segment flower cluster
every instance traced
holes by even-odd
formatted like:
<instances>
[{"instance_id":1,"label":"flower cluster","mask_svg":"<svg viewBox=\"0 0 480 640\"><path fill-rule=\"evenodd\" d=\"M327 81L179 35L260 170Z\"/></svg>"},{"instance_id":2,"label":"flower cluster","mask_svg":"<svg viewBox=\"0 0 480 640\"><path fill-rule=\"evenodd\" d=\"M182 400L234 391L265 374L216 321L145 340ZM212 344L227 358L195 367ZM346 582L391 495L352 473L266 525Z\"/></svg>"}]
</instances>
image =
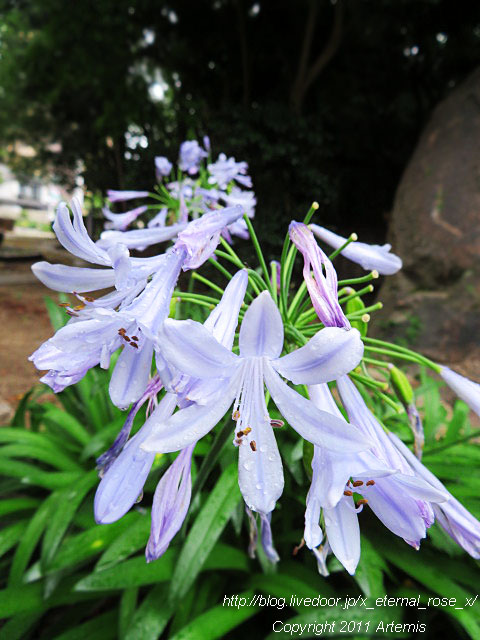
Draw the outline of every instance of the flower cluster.
<instances>
[{"instance_id":1,"label":"flower cluster","mask_svg":"<svg viewBox=\"0 0 480 640\"><path fill-rule=\"evenodd\" d=\"M96 364L108 369L113 352L121 351L112 366L109 394L116 407L129 410L123 427L110 449L98 459L101 479L95 498L95 517L98 523L111 523L122 517L138 500L156 455L180 452L162 476L154 493L146 557L149 562L162 555L186 518L192 492L191 467L196 443L232 413L225 427L232 432L232 452L238 449L238 481L247 510L253 550L258 515L264 552L273 563L279 559L272 538L271 516L284 488L282 461L274 431L288 424L310 448L311 485L306 498L304 541L316 556L320 573L327 574L326 557L331 551L352 575L360 559L360 512L367 506L388 529L417 549L434 520L473 557L480 558L480 525L421 463L422 431L407 378L390 363L370 359L371 353L430 365L478 414L480 406L479 386L411 351L368 338L365 328L377 305L365 306L360 297L372 287L356 290L347 285L363 283L400 268L402 262L385 247L372 246L322 233L326 242L370 271L365 277L338 283L335 267L314 239L320 227L307 225L318 205L312 207L304 223L291 222L280 264L273 261L269 272L251 223L239 204L218 209L209 205L200 218L178 218L172 225L114 232L95 243L87 236L79 204L72 202L73 222L66 204L59 205L54 228L60 242L71 254L102 268L72 267L39 262L32 268L41 281L55 290L76 294L80 304L65 306L71 320L30 357L38 369L49 371L41 379L56 392L80 380ZM399 406L398 400L415 419L414 428L417 458L394 434L389 434L368 406L367 393L373 393L379 401ZM202 276L197 276L221 298L175 291L181 271L197 270L207 260L230 280L224 290ZM221 193L234 181L249 187L246 165L222 156L209 167L208 183ZM243 220L260 261L260 270L246 268L222 236ZM172 296L211 309L204 322L168 318ZM179 167L193 177L208 152L193 141L182 144ZM131 256L130 250L175 238L167 252L145 258ZM297 250L303 255L304 281L289 301L291 273ZM372 364L386 368L394 395L385 393L387 385L368 373ZM221 241L226 251L217 254L238 268L234 275L211 257ZM132 437L134 419L147 402L146 420ZM156 158L159 175L171 172L169 160ZM111 287L112 291L97 298L82 294ZM180 202L185 188L190 177L177 184Z\"/></svg>"},{"instance_id":2,"label":"flower cluster","mask_svg":"<svg viewBox=\"0 0 480 640\"><path fill-rule=\"evenodd\" d=\"M256 200L246 162L237 162L234 157L229 158L222 152L214 163L211 158L211 147L209 138L205 136L202 147L197 140L184 141L180 146L177 171L173 169L173 164L164 156L155 157L155 172L158 183L153 192L109 190L107 194L110 203L124 202L134 200L147 200L148 204L143 204L121 213L116 213L107 207L102 210L107 221L105 225L106 231L102 235L102 242L109 245L120 240L119 232L125 231L130 225L136 224L142 229L130 235L136 249L142 249L152 243L148 240L157 237L149 233L149 229L166 232L165 228L187 223L189 219L195 219L210 211L238 205L249 218L254 218ZM240 219L226 226L221 233L230 243L232 235L248 239L248 230L244 220ZM143 214L149 214L146 231L142 226L144 222L138 218ZM146 242L142 245L142 238L147 238Z\"/></svg>"}]
</instances>

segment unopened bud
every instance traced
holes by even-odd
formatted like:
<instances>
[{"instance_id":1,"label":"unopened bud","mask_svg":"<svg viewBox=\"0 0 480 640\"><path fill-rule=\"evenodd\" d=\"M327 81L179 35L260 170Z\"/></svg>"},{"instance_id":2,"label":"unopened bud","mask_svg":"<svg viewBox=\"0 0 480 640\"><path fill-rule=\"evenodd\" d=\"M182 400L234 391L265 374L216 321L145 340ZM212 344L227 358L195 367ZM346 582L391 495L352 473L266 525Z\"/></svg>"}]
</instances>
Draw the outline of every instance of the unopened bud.
<instances>
[{"instance_id":1,"label":"unopened bud","mask_svg":"<svg viewBox=\"0 0 480 640\"><path fill-rule=\"evenodd\" d=\"M356 297L349 300L346 304L346 314L348 315L353 313L357 314L362 311L365 307L365 305L360 297ZM351 323L352 327L356 328L364 338L367 334L367 326L365 321L363 321L363 315L361 320L352 320Z\"/></svg>"},{"instance_id":2,"label":"unopened bud","mask_svg":"<svg viewBox=\"0 0 480 640\"><path fill-rule=\"evenodd\" d=\"M390 363L389 368L391 385L401 403L403 404L405 408L412 404L414 399L414 395L413 390L407 377L401 370L394 365Z\"/></svg>"},{"instance_id":3,"label":"unopened bud","mask_svg":"<svg viewBox=\"0 0 480 640\"><path fill-rule=\"evenodd\" d=\"M348 238L353 242L354 242L358 240L358 235L355 233L351 233L350 237Z\"/></svg>"}]
</instances>

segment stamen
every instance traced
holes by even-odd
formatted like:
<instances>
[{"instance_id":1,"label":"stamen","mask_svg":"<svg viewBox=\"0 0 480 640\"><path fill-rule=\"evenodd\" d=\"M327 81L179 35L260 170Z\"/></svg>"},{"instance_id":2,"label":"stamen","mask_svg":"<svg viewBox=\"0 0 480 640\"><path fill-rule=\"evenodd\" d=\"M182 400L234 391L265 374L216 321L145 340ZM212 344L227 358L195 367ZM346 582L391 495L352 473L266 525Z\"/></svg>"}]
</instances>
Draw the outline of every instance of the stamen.
<instances>
[{"instance_id":1,"label":"stamen","mask_svg":"<svg viewBox=\"0 0 480 640\"><path fill-rule=\"evenodd\" d=\"M256 451L256 443L253 439L251 442L250 440L250 448L253 450L251 451Z\"/></svg>"},{"instance_id":2,"label":"stamen","mask_svg":"<svg viewBox=\"0 0 480 640\"><path fill-rule=\"evenodd\" d=\"M279 419L272 419L271 418L270 423L273 428L280 428L284 426L284 421Z\"/></svg>"},{"instance_id":3,"label":"stamen","mask_svg":"<svg viewBox=\"0 0 480 640\"><path fill-rule=\"evenodd\" d=\"M238 438L240 438L244 435L245 435L243 431L241 430L239 431L238 431L236 435L237 435Z\"/></svg>"},{"instance_id":4,"label":"stamen","mask_svg":"<svg viewBox=\"0 0 480 640\"><path fill-rule=\"evenodd\" d=\"M243 431L244 435L248 435L252 430L250 426L246 427Z\"/></svg>"},{"instance_id":5,"label":"stamen","mask_svg":"<svg viewBox=\"0 0 480 640\"><path fill-rule=\"evenodd\" d=\"M83 304L79 304L81 305L78 305L73 308L75 312L76 311L79 311L85 308L85 305Z\"/></svg>"},{"instance_id":6,"label":"stamen","mask_svg":"<svg viewBox=\"0 0 480 640\"><path fill-rule=\"evenodd\" d=\"M118 330L118 334L122 336L126 333L126 329L125 328L121 328Z\"/></svg>"},{"instance_id":7,"label":"stamen","mask_svg":"<svg viewBox=\"0 0 480 640\"><path fill-rule=\"evenodd\" d=\"M130 342L130 338L126 335L124 335L122 336L125 341Z\"/></svg>"},{"instance_id":8,"label":"stamen","mask_svg":"<svg viewBox=\"0 0 480 640\"><path fill-rule=\"evenodd\" d=\"M295 546L293 550L292 555L295 556L298 554L299 550L303 548L305 545L305 540L303 537L299 545Z\"/></svg>"},{"instance_id":9,"label":"stamen","mask_svg":"<svg viewBox=\"0 0 480 640\"><path fill-rule=\"evenodd\" d=\"M94 302L95 300L96 299L90 296L84 296L84 299L88 302Z\"/></svg>"},{"instance_id":10,"label":"stamen","mask_svg":"<svg viewBox=\"0 0 480 640\"><path fill-rule=\"evenodd\" d=\"M357 502L357 506L364 505L368 504L368 500L363 498L361 499Z\"/></svg>"},{"instance_id":11,"label":"stamen","mask_svg":"<svg viewBox=\"0 0 480 640\"><path fill-rule=\"evenodd\" d=\"M359 480L355 481L352 482L353 487L358 487L363 485L364 484L363 481Z\"/></svg>"},{"instance_id":12,"label":"stamen","mask_svg":"<svg viewBox=\"0 0 480 640\"><path fill-rule=\"evenodd\" d=\"M133 342L130 342L130 345L136 349L140 348L137 346L139 345Z\"/></svg>"},{"instance_id":13,"label":"stamen","mask_svg":"<svg viewBox=\"0 0 480 640\"><path fill-rule=\"evenodd\" d=\"M63 307L65 308L70 306L70 303L64 302L58 304L59 307Z\"/></svg>"},{"instance_id":14,"label":"stamen","mask_svg":"<svg viewBox=\"0 0 480 640\"><path fill-rule=\"evenodd\" d=\"M131 336L131 340L136 341L138 342L139 338L136 336Z\"/></svg>"},{"instance_id":15,"label":"stamen","mask_svg":"<svg viewBox=\"0 0 480 640\"><path fill-rule=\"evenodd\" d=\"M346 490L343 492L345 496L352 496L353 494L354 493L350 490Z\"/></svg>"},{"instance_id":16,"label":"stamen","mask_svg":"<svg viewBox=\"0 0 480 640\"><path fill-rule=\"evenodd\" d=\"M371 486L375 485L375 481L373 479L366 481L366 486Z\"/></svg>"},{"instance_id":17,"label":"stamen","mask_svg":"<svg viewBox=\"0 0 480 640\"><path fill-rule=\"evenodd\" d=\"M232 419L236 421L238 421L240 417L240 412L237 410L235 410L232 415Z\"/></svg>"}]
</instances>

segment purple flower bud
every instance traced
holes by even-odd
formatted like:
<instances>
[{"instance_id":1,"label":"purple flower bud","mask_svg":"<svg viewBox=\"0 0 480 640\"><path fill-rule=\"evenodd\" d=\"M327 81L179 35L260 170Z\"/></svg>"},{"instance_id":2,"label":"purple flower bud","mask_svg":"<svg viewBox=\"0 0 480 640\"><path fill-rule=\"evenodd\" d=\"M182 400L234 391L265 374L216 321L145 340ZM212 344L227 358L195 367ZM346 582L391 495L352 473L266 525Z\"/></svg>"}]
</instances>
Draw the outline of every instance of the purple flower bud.
<instances>
[{"instance_id":1,"label":"purple flower bud","mask_svg":"<svg viewBox=\"0 0 480 640\"><path fill-rule=\"evenodd\" d=\"M134 199L148 197L150 192L146 191L124 190L107 190L107 195L108 199L112 202L119 202Z\"/></svg>"},{"instance_id":2,"label":"purple flower bud","mask_svg":"<svg viewBox=\"0 0 480 640\"><path fill-rule=\"evenodd\" d=\"M166 157L162 156L157 156L154 161L155 165L156 175L159 180L163 177L169 175L172 169L172 164Z\"/></svg>"},{"instance_id":3,"label":"purple flower bud","mask_svg":"<svg viewBox=\"0 0 480 640\"><path fill-rule=\"evenodd\" d=\"M190 174L191 175L198 173L200 161L208 155L206 151L202 149L196 140L182 142L180 147L179 158L179 166L181 170Z\"/></svg>"}]
</instances>

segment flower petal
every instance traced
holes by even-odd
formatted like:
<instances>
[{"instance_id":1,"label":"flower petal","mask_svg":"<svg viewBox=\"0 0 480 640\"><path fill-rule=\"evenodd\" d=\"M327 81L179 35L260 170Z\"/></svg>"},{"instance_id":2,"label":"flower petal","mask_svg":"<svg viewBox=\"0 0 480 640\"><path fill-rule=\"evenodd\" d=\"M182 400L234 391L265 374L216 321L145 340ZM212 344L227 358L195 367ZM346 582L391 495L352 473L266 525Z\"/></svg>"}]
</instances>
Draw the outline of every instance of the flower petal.
<instances>
[{"instance_id":1,"label":"flower petal","mask_svg":"<svg viewBox=\"0 0 480 640\"><path fill-rule=\"evenodd\" d=\"M205 406L194 404L175 413L169 420L165 421L163 414L157 415L158 408L149 418L146 423L152 430L152 435L142 444L142 448L146 451L165 453L179 450L198 440L211 430L222 418L233 401L238 383L237 376L234 376L230 384L226 389L221 391L211 403Z\"/></svg>"},{"instance_id":2,"label":"flower petal","mask_svg":"<svg viewBox=\"0 0 480 640\"><path fill-rule=\"evenodd\" d=\"M447 367L443 366L441 368L440 374L443 379L450 387L476 414L480 416L480 384L477 383L455 372Z\"/></svg>"},{"instance_id":3,"label":"flower petal","mask_svg":"<svg viewBox=\"0 0 480 640\"><path fill-rule=\"evenodd\" d=\"M326 533L332 552L352 576L355 572L360 558L360 531L357 514L354 507L353 497L345 497L332 509L325 509L324 512Z\"/></svg>"},{"instance_id":4,"label":"flower petal","mask_svg":"<svg viewBox=\"0 0 480 640\"><path fill-rule=\"evenodd\" d=\"M46 286L54 290L68 293L79 292L77 293L87 292L112 287L115 283L115 273L113 269L97 269L91 268L75 267L59 264L52 264L42 261L32 265L32 270L35 276Z\"/></svg>"},{"instance_id":5,"label":"flower petal","mask_svg":"<svg viewBox=\"0 0 480 640\"><path fill-rule=\"evenodd\" d=\"M53 229L59 241L64 247L70 253L87 261L105 266L110 266L110 260L107 254L92 241L89 237L83 223L83 219L78 204L74 199L72 202L72 208L74 219L73 225L70 217L70 213L65 203L61 202L58 207Z\"/></svg>"},{"instance_id":6,"label":"flower petal","mask_svg":"<svg viewBox=\"0 0 480 640\"><path fill-rule=\"evenodd\" d=\"M272 364L276 370L295 384L317 384L334 380L344 375L353 369L361 360L364 348L359 331L355 329L346 330L342 328L332 327L326 327L318 332L315 336L310 339L306 345L272 362Z\"/></svg>"},{"instance_id":7,"label":"flower petal","mask_svg":"<svg viewBox=\"0 0 480 640\"><path fill-rule=\"evenodd\" d=\"M192 320L177 321L172 319L167 319L160 332L161 345L160 352L167 361L182 372L197 378L212 378L229 377L234 369L238 366L240 359L216 340L207 328L201 324Z\"/></svg>"},{"instance_id":8,"label":"flower petal","mask_svg":"<svg viewBox=\"0 0 480 640\"><path fill-rule=\"evenodd\" d=\"M130 344L126 344L116 363L110 380L109 389L110 398L115 405L121 409L125 409L132 403L137 401L142 395L148 383L151 369L153 350L153 345L152 341L144 338L137 349L133 348Z\"/></svg>"},{"instance_id":9,"label":"flower petal","mask_svg":"<svg viewBox=\"0 0 480 640\"><path fill-rule=\"evenodd\" d=\"M243 302L248 282L248 275L246 270L242 269L235 274L225 289L220 302L217 305L212 311L207 319L204 323L204 327L210 331L217 341L230 351L232 348L235 332L238 322L238 315Z\"/></svg>"},{"instance_id":10,"label":"flower petal","mask_svg":"<svg viewBox=\"0 0 480 640\"><path fill-rule=\"evenodd\" d=\"M313 443L335 451L346 452L362 451L371 447L373 443L363 434L352 425L348 425L342 420L324 411L318 410L311 401L302 396L283 382L270 364L266 361L264 369L265 382L278 409L294 429L305 439Z\"/></svg>"},{"instance_id":11,"label":"flower petal","mask_svg":"<svg viewBox=\"0 0 480 640\"><path fill-rule=\"evenodd\" d=\"M102 232L100 239L96 245L98 247L107 248L120 242L130 249L142 250L151 245L164 242L173 238L186 227L185 223L163 227L158 227L143 229L137 229L129 231L122 231L110 230Z\"/></svg>"},{"instance_id":12,"label":"flower petal","mask_svg":"<svg viewBox=\"0 0 480 640\"><path fill-rule=\"evenodd\" d=\"M238 477L240 489L246 504L250 509L265 514L270 513L275 507L276 502L283 492L284 483L282 463L268 415L264 417L263 423L252 423L252 429L251 436L257 446L255 452L246 440L239 448L239 458Z\"/></svg>"},{"instance_id":13,"label":"flower petal","mask_svg":"<svg viewBox=\"0 0 480 640\"><path fill-rule=\"evenodd\" d=\"M270 296L269 292L263 291L250 305L246 312L241 326L239 338L240 355L243 357L258 356L267 356L270 358L277 358L280 354L282 349L284 336L282 319L277 307Z\"/></svg>"},{"instance_id":14,"label":"flower petal","mask_svg":"<svg viewBox=\"0 0 480 640\"><path fill-rule=\"evenodd\" d=\"M151 432L151 426L147 421L141 429L125 446L123 450L104 475L96 492L94 503L95 518L97 523L106 524L116 521L126 513L136 501L140 495L156 454L145 452L141 447L142 442L146 439ZM156 409L157 415L163 420L167 419L176 406L176 396L172 394L167 394Z\"/></svg>"}]
</instances>

